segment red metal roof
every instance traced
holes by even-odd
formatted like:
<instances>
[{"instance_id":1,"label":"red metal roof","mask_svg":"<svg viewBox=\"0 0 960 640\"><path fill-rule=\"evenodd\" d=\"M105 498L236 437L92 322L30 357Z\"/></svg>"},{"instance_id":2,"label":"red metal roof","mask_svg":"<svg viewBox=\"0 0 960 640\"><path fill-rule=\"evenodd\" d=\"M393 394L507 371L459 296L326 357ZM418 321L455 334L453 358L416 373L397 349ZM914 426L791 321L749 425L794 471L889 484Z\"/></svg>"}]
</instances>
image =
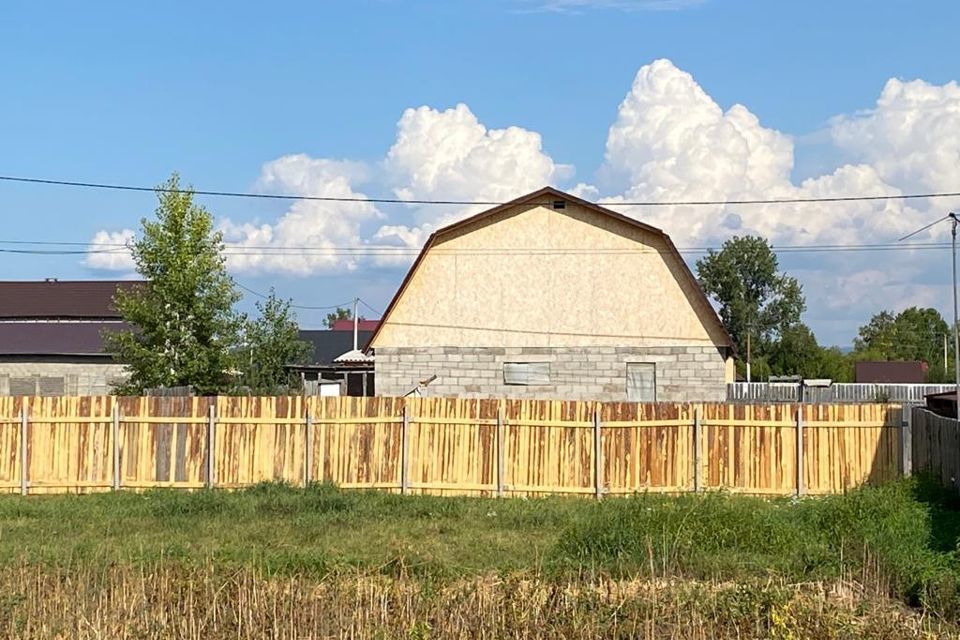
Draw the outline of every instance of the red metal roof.
<instances>
[{"instance_id":1,"label":"red metal roof","mask_svg":"<svg viewBox=\"0 0 960 640\"><path fill-rule=\"evenodd\" d=\"M128 288L142 283L139 281L0 281L0 319L48 319L67 318L118 319L119 315L113 304L113 297L119 287Z\"/></svg>"},{"instance_id":2,"label":"red metal roof","mask_svg":"<svg viewBox=\"0 0 960 640\"><path fill-rule=\"evenodd\" d=\"M372 320L360 319L358 322L358 330L362 332L371 332L375 331L380 321L378 320ZM352 319L336 320L331 330L336 331L353 331L354 324Z\"/></svg>"}]
</instances>

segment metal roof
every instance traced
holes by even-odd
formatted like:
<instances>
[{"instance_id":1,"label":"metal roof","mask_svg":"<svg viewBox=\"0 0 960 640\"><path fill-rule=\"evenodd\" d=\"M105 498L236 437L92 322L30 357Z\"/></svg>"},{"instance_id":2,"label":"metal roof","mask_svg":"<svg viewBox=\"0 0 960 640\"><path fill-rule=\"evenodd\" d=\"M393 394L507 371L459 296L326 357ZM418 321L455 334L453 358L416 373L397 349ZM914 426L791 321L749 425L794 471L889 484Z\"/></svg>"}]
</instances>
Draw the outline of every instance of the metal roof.
<instances>
[{"instance_id":1,"label":"metal roof","mask_svg":"<svg viewBox=\"0 0 960 640\"><path fill-rule=\"evenodd\" d=\"M119 314L113 304L113 298L118 288L130 288L142 283L142 281L62 281L52 280L42 281L0 281L0 319L51 319L64 318L119 319Z\"/></svg>"},{"instance_id":2,"label":"metal roof","mask_svg":"<svg viewBox=\"0 0 960 640\"><path fill-rule=\"evenodd\" d=\"M108 331L121 331L129 329L127 324L119 322L0 322L0 355L105 355L102 333Z\"/></svg>"}]
</instances>

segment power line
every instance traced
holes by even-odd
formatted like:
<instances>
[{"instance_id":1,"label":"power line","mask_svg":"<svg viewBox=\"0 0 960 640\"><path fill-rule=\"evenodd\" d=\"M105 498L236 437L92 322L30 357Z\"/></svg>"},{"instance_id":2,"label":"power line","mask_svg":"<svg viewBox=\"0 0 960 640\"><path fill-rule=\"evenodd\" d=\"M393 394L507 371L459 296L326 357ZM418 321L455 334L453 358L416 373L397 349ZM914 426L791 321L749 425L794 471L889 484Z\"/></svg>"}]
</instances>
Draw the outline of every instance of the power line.
<instances>
[{"instance_id":1,"label":"power line","mask_svg":"<svg viewBox=\"0 0 960 640\"><path fill-rule=\"evenodd\" d=\"M419 248L373 246L363 247L271 247L267 246L257 247L238 245L226 245L222 251L225 256L271 257L300 256L307 258L324 257L386 257L397 258L414 257L420 253ZM442 255L504 256L515 255L625 255L667 253L666 249L647 248L629 249L579 249L575 248L537 249L444 249L435 247L431 253ZM949 249L950 245L946 243L909 243L903 244L792 245L770 247L775 254L889 252L943 250ZM120 254L130 251L128 247L106 249L93 248L85 250L45 249L18 249L0 248L0 253L10 254L60 256L99 254ZM679 247L678 252L682 254L704 254L722 249L719 247ZM79 243L69 243L76 246L115 246L110 244ZM27 242L23 244L35 246L53 245L66 243Z\"/></svg>"},{"instance_id":2,"label":"power line","mask_svg":"<svg viewBox=\"0 0 960 640\"><path fill-rule=\"evenodd\" d=\"M310 310L330 310L340 308L348 305L353 301L348 301L339 305L325 306L313 306L290 304L291 308ZM263 299L268 299L269 296L248 287L235 280L233 281L239 288Z\"/></svg>"},{"instance_id":3,"label":"power line","mask_svg":"<svg viewBox=\"0 0 960 640\"><path fill-rule=\"evenodd\" d=\"M359 302L365 306L368 309L379 316L383 317L384 313L378 310L372 306L362 299L358 298Z\"/></svg>"},{"instance_id":4,"label":"power line","mask_svg":"<svg viewBox=\"0 0 960 640\"><path fill-rule=\"evenodd\" d=\"M140 186L12 176L0 176L0 181L22 183L137 192L188 193L205 196L285 200L300 200L330 202L346 202L392 204L445 205L467 206L472 205L494 206L508 203L504 201L485 201L410 199L375 197L347 197L286 194L270 194L228 191L179 189ZM792 198L652 201L630 201L598 203L605 207L624 206L648 207L667 206L704 206L830 203L868 201L881 201L960 197L960 192L934 192L928 193Z\"/></svg>"}]
</instances>

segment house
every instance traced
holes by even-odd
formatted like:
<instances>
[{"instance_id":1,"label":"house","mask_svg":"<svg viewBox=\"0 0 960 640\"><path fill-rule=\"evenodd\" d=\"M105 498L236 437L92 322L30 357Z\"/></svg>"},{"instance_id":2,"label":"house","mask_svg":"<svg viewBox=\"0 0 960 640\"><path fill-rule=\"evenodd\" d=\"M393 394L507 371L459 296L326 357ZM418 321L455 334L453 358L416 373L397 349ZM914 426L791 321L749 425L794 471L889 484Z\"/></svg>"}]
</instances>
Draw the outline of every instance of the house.
<instances>
[{"instance_id":1,"label":"house","mask_svg":"<svg viewBox=\"0 0 960 640\"><path fill-rule=\"evenodd\" d=\"M342 387L337 395L362 396L372 396L375 390L373 360L355 347L365 344L374 333L378 320L358 320L356 336L354 334L354 324L352 320L336 322L330 330L300 330L300 339L310 343L313 348L310 364L290 366L290 370L299 374L306 391L319 395L324 382L340 382Z\"/></svg>"},{"instance_id":2,"label":"house","mask_svg":"<svg viewBox=\"0 0 960 640\"><path fill-rule=\"evenodd\" d=\"M927 376L928 368L927 363L919 361L863 361L855 363L855 383L886 383L925 384Z\"/></svg>"},{"instance_id":3,"label":"house","mask_svg":"<svg viewBox=\"0 0 960 640\"><path fill-rule=\"evenodd\" d=\"M104 351L103 332L127 328L113 304L113 298L118 288L134 286L134 281L62 281L48 279L43 281L0 281L0 395L96 395L110 393L113 385L125 376L124 367L114 362L111 356Z\"/></svg>"},{"instance_id":4,"label":"house","mask_svg":"<svg viewBox=\"0 0 960 640\"><path fill-rule=\"evenodd\" d=\"M425 244L367 345L374 355L378 395L403 395L417 388L423 395L484 397L488 396L651 401L725 400L727 382L734 381L733 342L676 247L663 231L598 205L548 187L435 231Z\"/></svg>"}]
</instances>

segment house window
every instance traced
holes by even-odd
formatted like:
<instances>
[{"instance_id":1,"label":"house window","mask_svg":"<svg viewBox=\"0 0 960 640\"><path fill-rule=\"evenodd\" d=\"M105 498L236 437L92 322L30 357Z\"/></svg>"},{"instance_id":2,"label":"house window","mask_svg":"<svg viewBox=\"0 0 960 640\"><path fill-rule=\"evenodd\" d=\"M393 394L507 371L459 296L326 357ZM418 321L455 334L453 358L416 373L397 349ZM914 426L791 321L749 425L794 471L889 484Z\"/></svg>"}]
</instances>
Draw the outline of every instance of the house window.
<instances>
[{"instance_id":1,"label":"house window","mask_svg":"<svg viewBox=\"0 0 960 640\"><path fill-rule=\"evenodd\" d=\"M506 362L503 369L504 379L504 384L509 385L544 385L549 384L549 362Z\"/></svg>"},{"instance_id":2,"label":"house window","mask_svg":"<svg viewBox=\"0 0 960 640\"><path fill-rule=\"evenodd\" d=\"M626 388L628 401L641 402L656 402L656 372L654 363L626 363Z\"/></svg>"}]
</instances>

